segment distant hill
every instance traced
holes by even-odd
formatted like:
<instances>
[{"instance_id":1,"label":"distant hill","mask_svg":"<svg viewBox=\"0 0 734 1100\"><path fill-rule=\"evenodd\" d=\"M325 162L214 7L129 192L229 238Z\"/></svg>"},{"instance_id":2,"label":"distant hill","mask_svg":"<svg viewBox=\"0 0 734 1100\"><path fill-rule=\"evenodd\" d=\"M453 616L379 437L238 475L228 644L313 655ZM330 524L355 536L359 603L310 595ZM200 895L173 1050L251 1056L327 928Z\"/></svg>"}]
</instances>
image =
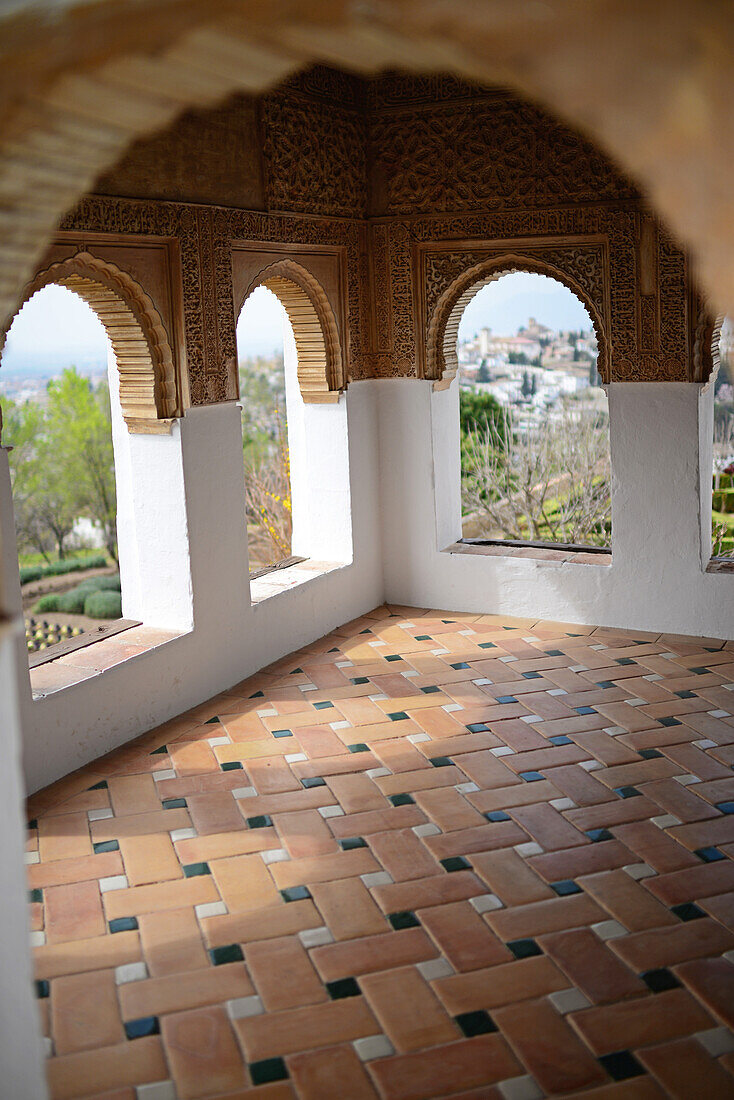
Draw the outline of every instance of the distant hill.
<instances>
[{"instance_id":1,"label":"distant hill","mask_svg":"<svg viewBox=\"0 0 734 1100\"><path fill-rule=\"evenodd\" d=\"M12 374L18 376L54 376L67 367L75 366L78 372L84 375L97 374L101 371L106 371L106 357L94 351L65 350L36 353L8 346L3 352L0 368L0 376Z\"/></svg>"}]
</instances>

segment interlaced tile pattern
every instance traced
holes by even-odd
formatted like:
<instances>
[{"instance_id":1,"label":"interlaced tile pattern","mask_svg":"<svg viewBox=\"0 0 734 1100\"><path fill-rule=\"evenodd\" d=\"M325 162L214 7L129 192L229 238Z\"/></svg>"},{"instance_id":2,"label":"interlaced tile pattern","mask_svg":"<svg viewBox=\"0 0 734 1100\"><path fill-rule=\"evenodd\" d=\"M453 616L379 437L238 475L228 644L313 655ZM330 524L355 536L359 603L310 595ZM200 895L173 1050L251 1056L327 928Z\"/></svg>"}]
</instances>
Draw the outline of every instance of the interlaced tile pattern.
<instances>
[{"instance_id":1,"label":"interlaced tile pattern","mask_svg":"<svg viewBox=\"0 0 734 1100\"><path fill-rule=\"evenodd\" d=\"M734 1096L734 643L476 615L383 606L31 798L28 855L38 1001L45 1029L51 1097L137 1100L261 1097L267 1100L427 1100L441 1097L522 1100L548 1095L633 1098Z\"/></svg>"}]
</instances>

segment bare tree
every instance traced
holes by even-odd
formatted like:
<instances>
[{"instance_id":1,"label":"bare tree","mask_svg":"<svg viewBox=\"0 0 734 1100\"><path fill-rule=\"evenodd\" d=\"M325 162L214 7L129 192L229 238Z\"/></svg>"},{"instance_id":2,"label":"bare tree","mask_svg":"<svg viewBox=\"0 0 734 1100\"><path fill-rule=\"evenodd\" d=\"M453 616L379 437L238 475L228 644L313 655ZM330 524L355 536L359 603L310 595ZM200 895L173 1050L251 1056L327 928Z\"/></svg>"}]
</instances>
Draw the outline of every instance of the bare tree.
<instances>
[{"instance_id":1,"label":"bare tree","mask_svg":"<svg viewBox=\"0 0 734 1100\"><path fill-rule=\"evenodd\" d=\"M608 543L607 530L611 515L609 446L606 425L596 412L564 410L559 417L545 419L533 424L517 424L507 412L504 429L490 421L465 437L462 499L465 516L470 513L486 537L539 541Z\"/></svg>"},{"instance_id":2,"label":"bare tree","mask_svg":"<svg viewBox=\"0 0 734 1100\"><path fill-rule=\"evenodd\" d=\"M251 570L278 563L291 555L292 514L291 503L289 452L285 427L276 409L275 420L277 439L275 448L264 455L255 455L252 461L246 463L245 473L249 555Z\"/></svg>"}]
</instances>

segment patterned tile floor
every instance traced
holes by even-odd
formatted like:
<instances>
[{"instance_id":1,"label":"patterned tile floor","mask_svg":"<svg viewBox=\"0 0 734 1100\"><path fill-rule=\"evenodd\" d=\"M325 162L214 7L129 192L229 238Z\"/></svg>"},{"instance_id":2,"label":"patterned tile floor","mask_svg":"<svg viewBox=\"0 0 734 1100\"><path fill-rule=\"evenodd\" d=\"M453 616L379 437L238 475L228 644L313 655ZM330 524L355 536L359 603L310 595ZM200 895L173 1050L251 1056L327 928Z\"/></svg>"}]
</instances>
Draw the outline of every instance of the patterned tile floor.
<instances>
[{"instance_id":1,"label":"patterned tile floor","mask_svg":"<svg viewBox=\"0 0 734 1100\"><path fill-rule=\"evenodd\" d=\"M264 1100L426 1100L436 1098L527 1100L544 1095L636 1098L734 1095L734 643L395 607L378 609L32 797L28 853L38 1001L44 1024L52 1098L139 1100L258 1097Z\"/></svg>"}]
</instances>

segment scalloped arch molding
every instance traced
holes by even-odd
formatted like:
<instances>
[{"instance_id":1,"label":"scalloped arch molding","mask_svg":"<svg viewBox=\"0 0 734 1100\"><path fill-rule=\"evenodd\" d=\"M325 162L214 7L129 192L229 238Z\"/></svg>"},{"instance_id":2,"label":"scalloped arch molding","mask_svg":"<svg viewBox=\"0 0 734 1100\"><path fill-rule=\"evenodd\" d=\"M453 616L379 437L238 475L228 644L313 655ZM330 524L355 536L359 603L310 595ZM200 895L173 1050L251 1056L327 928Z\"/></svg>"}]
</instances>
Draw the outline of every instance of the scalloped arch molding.
<instances>
[{"instance_id":1,"label":"scalloped arch molding","mask_svg":"<svg viewBox=\"0 0 734 1100\"><path fill-rule=\"evenodd\" d=\"M78 252L74 257L53 264L38 273L25 289L19 309L44 287L53 284L64 286L86 302L102 323L114 351L120 378L120 401L123 417L130 431L159 434L170 432L172 418L180 414L172 350L160 315L142 287L116 265L85 252ZM0 341L0 354L9 328L9 324Z\"/></svg>"}]
</instances>

